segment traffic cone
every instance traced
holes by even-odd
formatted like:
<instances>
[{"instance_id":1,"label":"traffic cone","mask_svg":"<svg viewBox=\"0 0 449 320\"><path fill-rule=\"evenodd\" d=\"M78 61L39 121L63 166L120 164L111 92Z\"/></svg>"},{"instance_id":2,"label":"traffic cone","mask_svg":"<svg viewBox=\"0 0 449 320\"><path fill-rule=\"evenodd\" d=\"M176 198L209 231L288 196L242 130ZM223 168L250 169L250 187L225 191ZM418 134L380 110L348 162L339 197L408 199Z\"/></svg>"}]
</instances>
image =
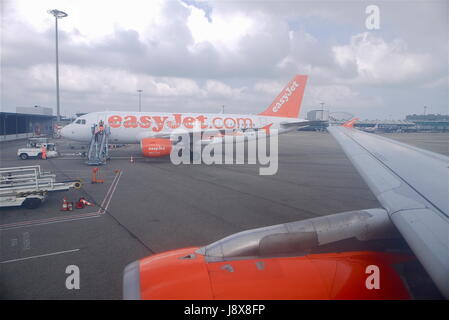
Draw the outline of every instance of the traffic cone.
<instances>
[{"instance_id":1,"label":"traffic cone","mask_svg":"<svg viewBox=\"0 0 449 320\"><path fill-rule=\"evenodd\" d=\"M80 198L79 202L83 203L83 205L87 206L91 206L94 205L86 200L85 199L83 196L82 198Z\"/></svg>"},{"instance_id":2,"label":"traffic cone","mask_svg":"<svg viewBox=\"0 0 449 320\"><path fill-rule=\"evenodd\" d=\"M76 204L75 203L75 208L78 209L83 209L85 205L84 204L82 200L84 198L80 198Z\"/></svg>"},{"instance_id":3,"label":"traffic cone","mask_svg":"<svg viewBox=\"0 0 449 320\"><path fill-rule=\"evenodd\" d=\"M61 211L67 211L71 210L69 208L69 203L66 198L66 197L63 198L63 202L62 206Z\"/></svg>"},{"instance_id":4,"label":"traffic cone","mask_svg":"<svg viewBox=\"0 0 449 320\"><path fill-rule=\"evenodd\" d=\"M65 196L63 199L63 203L61 208L60 211L65 211L67 208L67 202Z\"/></svg>"}]
</instances>

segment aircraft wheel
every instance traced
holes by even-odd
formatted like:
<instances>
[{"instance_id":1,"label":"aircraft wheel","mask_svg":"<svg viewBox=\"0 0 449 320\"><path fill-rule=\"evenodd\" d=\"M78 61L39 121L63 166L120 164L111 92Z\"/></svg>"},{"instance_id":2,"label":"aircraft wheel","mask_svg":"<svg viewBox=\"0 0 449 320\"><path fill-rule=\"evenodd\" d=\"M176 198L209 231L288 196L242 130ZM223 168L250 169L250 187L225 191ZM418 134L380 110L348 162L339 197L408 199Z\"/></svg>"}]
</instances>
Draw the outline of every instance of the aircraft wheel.
<instances>
[{"instance_id":1,"label":"aircraft wheel","mask_svg":"<svg viewBox=\"0 0 449 320\"><path fill-rule=\"evenodd\" d=\"M24 201L23 206L28 209L34 209L40 206L42 202L40 199L36 198L29 198Z\"/></svg>"}]
</instances>

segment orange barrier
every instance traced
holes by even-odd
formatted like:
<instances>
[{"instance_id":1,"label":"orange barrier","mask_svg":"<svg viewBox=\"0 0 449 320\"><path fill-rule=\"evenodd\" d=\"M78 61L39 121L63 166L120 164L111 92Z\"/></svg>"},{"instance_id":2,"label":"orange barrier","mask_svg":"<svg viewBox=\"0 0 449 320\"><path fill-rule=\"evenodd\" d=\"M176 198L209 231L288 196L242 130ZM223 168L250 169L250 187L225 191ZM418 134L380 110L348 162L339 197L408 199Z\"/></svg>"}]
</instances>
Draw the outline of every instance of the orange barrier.
<instances>
[{"instance_id":1,"label":"orange barrier","mask_svg":"<svg viewBox=\"0 0 449 320\"><path fill-rule=\"evenodd\" d=\"M99 183L104 183L104 179L99 179L97 175L99 174L99 170L101 170L97 167L96 167L92 169L92 177L91 182L92 184Z\"/></svg>"}]
</instances>

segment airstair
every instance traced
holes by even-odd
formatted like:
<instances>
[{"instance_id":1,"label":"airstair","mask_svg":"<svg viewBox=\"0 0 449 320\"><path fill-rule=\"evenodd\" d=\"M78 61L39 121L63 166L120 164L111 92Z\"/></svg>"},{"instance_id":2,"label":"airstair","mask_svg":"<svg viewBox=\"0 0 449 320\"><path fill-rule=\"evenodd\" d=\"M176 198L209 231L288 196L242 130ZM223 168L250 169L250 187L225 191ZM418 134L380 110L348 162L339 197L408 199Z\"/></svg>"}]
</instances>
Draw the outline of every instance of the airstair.
<instances>
[{"instance_id":1,"label":"airstair","mask_svg":"<svg viewBox=\"0 0 449 320\"><path fill-rule=\"evenodd\" d=\"M98 131L96 126L92 126L92 136L89 148L87 155L87 159L86 163L92 166L96 166L105 164L107 159L109 158L108 141L110 133L110 128L107 126L105 126L103 131Z\"/></svg>"}]
</instances>

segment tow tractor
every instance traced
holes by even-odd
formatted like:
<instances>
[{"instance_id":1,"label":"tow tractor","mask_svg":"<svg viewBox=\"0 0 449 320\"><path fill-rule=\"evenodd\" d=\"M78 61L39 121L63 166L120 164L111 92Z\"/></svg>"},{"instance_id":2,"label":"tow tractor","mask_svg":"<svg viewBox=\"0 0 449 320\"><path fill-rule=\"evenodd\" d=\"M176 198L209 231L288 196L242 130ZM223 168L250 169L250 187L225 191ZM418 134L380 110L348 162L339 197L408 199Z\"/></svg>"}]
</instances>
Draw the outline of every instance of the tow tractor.
<instances>
[{"instance_id":1,"label":"tow tractor","mask_svg":"<svg viewBox=\"0 0 449 320\"><path fill-rule=\"evenodd\" d=\"M74 180L56 181L56 175L49 172L43 172L38 164L34 166L29 166L5 168L0 168L0 207L23 206L30 209L39 207L45 200L49 192L66 191L72 188L79 189L82 185L81 180Z\"/></svg>"},{"instance_id":2,"label":"tow tractor","mask_svg":"<svg viewBox=\"0 0 449 320\"><path fill-rule=\"evenodd\" d=\"M29 158L36 158L41 159L42 155L41 148L44 147L46 148L46 154L47 158L55 157L59 156L58 155L57 149L55 144L48 141L48 138L30 138L27 142L27 147L18 149L17 155L20 159L25 160Z\"/></svg>"}]
</instances>

